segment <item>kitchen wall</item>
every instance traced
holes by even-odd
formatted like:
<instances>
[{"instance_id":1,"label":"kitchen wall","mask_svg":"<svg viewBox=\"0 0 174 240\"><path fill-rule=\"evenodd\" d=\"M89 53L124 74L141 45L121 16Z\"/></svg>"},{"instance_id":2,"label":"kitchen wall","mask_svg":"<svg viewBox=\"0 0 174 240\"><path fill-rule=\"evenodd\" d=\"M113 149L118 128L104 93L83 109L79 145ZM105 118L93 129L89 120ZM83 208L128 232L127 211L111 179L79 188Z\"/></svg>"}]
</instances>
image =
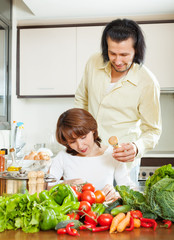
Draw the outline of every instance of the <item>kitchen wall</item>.
<instances>
[{"instance_id":1,"label":"kitchen wall","mask_svg":"<svg viewBox=\"0 0 174 240\"><path fill-rule=\"evenodd\" d=\"M20 121L24 122L24 133L27 144L25 148L26 153L32 149L36 143L46 143L46 146L52 149L55 154L60 148L60 145L56 142L55 137L56 122L61 113L66 110L73 107L74 102L74 98L52 98L22 99L18 99L16 95L16 28L18 23L17 18L17 14L15 7L13 10L13 27L12 60L12 102L11 106L12 110L11 117L12 120ZM163 137L160 141L160 145L155 148L158 150L164 150L173 151L174 133L174 129L173 125L174 121L174 94L165 94L161 96L161 101L163 116L163 124L164 122L163 131ZM141 20L148 20L147 18ZM57 79L60 81L62 79Z\"/></svg>"}]
</instances>

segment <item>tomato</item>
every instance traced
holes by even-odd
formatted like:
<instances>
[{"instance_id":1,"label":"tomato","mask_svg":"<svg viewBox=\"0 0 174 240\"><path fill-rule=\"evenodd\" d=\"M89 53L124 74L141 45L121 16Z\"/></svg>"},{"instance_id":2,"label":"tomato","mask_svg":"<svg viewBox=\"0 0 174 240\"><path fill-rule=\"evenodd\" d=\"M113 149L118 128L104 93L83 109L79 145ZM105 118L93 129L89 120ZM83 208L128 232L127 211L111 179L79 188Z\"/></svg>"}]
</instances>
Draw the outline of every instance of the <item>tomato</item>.
<instances>
[{"instance_id":1,"label":"tomato","mask_svg":"<svg viewBox=\"0 0 174 240\"><path fill-rule=\"evenodd\" d=\"M104 213L105 214L101 214L98 218L97 220L99 225L104 226L110 226L112 222L113 218L114 217L110 214Z\"/></svg>"},{"instance_id":2,"label":"tomato","mask_svg":"<svg viewBox=\"0 0 174 240\"><path fill-rule=\"evenodd\" d=\"M77 194L78 201L81 201L81 194L83 193L76 191L76 196Z\"/></svg>"},{"instance_id":3,"label":"tomato","mask_svg":"<svg viewBox=\"0 0 174 240\"><path fill-rule=\"evenodd\" d=\"M75 220L79 220L80 218L79 214L78 214L74 212L67 214L70 218L71 219Z\"/></svg>"},{"instance_id":4,"label":"tomato","mask_svg":"<svg viewBox=\"0 0 174 240\"><path fill-rule=\"evenodd\" d=\"M103 192L99 190L98 190L94 192L96 201L96 203L103 203L105 200L105 196L104 192Z\"/></svg>"},{"instance_id":5,"label":"tomato","mask_svg":"<svg viewBox=\"0 0 174 240\"><path fill-rule=\"evenodd\" d=\"M77 186L76 187L75 185L70 187L76 192L77 190Z\"/></svg>"},{"instance_id":6,"label":"tomato","mask_svg":"<svg viewBox=\"0 0 174 240\"><path fill-rule=\"evenodd\" d=\"M134 211L130 211L131 216L134 218L142 218L143 216L142 212L138 210L132 210Z\"/></svg>"},{"instance_id":7,"label":"tomato","mask_svg":"<svg viewBox=\"0 0 174 240\"><path fill-rule=\"evenodd\" d=\"M95 204L95 194L91 191L84 191L83 193L82 191L81 198L82 201L87 201L92 205L94 202Z\"/></svg>"},{"instance_id":8,"label":"tomato","mask_svg":"<svg viewBox=\"0 0 174 240\"><path fill-rule=\"evenodd\" d=\"M79 212L80 210L79 215L83 215L85 211L86 214L87 213L90 211L91 211L91 206L89 202L85 201L81 201L79 206L79 210L78 208ZM82 211L83 209L83 212L80 212Z\"/></svg>"},{"instance_id":9,"label":"tomato","mask_svg":"<svg viewBox=\"0 0 174 240\"><path fill-rule=\"evenodd\" d=\"M84 184L82 188L82 192L89 190L90 191L94 192L95 191L95 187L90 183L85 183L87 184Z\"/></svg>"},{"instance_id":10,"label":"tomato","mask_svg":"<svg viewBox=\"0 0 174 240\"><path fill-rule=\"evenodd\" d=\"M90 210L87 214L89 215L85 215L85 222L89 224L92 224L97 225L97 216L95 212L91 211Z\"/></svg>"}]
</instances>

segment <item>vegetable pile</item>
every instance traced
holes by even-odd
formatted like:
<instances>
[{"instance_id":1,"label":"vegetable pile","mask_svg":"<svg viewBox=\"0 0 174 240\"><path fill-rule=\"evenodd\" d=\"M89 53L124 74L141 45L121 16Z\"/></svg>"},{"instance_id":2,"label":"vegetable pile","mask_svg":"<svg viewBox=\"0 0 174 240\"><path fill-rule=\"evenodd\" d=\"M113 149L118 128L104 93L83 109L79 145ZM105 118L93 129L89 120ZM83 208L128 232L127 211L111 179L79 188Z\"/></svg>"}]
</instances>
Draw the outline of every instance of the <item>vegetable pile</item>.
<instances>
[{"instance_id":1,"label":"vegetable pile","mask_svg":"<svg viewBox=\"0 0 174 240\"><path fill-rule=\"evenodd\" d=\"M145 184L145 189L144 194L133 190L128 187L124 186L116 186L116 189L120 194L123 200L123 203L128 205L132 207L134 209L138 209L142 211L144 217L147 217L157 219L167 219L173 221L174 221L174 169L173 169L171 164L168 164L158 168L152 176L148 178Z\"/></svg>"},{"instance_id":2,"label":"vegetable pile","mask_svg":"<svg viewBox=\"0 0 174 240\"><path fill-rule=\"evenodd\" d=\"M15 230L21 228L24 232L28 233L32 233L37 232L40 230L45 230L54 229L57 224L62 221L70 219L70 217L66 214L70 211L74 210L78 210L80 204L77 199L76 195L69 185L58 184L49 191L45 190L40 193L38 198L36 193L32 195L29 194L27 190L25 194L15 194L11 196L0 197L0 233L7 229L9 230L13 229Z\"/></svg>"},{"instance_id":3,"label":"vegetable pile","mask_svg":"<svg viewBox=\"0 0 174 240\"><path fill-rule=\"evenodd\" d=\"M105 204L105 196L103 192L99 190L95 190L95 188L90 182L83 185L75 186L70 186L66 184L58 184L49 190L45 190L39 193L37 197L37 193L30 195L26 189L26 194L14 194L11 196L0 196L0 232L7 230L13 229L15 230L20 228L27 233L33 233L42 230L48 230L53 229L57 231L57 234L68 234L74 236L79 236L78 229L96 232L109 230L110 233L120 233L124 231L131 231L135 228L139 228L140 227L156 229L157 225L156 219L158 220L162 220L162 225L159 227L170 228L174 219L174 170L170 164L157 169L154 174L146 180L145 191L144 193L133 190L126 186L116 186L116 190L120 193L121 198L109 204L110 205Z\"/></svg>"}]
</instances>

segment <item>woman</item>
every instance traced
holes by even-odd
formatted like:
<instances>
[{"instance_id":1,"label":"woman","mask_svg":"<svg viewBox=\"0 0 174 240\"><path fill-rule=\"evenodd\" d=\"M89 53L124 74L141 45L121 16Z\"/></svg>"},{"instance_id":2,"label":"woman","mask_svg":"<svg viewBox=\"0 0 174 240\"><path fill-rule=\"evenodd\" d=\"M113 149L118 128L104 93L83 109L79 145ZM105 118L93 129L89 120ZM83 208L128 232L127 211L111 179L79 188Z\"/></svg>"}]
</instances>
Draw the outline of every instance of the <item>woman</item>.
<instances>
[{"instance_id":1,"label":"woman","mask_svg":"<svg viewBox=\"0 0 174 240\"><path fill-rule=\"evenodd\" d=\"M73 108L63 113L59 118L57 124L56 137L58 142L66 147L66 150L61 150L58 154L53 160L52 165L50 169L50 173L56 177L57 181L56 185L63 176L64 183L74 185L81 184L87 182L92 183L95 187L95 189L100 189L105 193L106 197L106 201L115 200L118 196L113 186L114 179L118 185L132 185L130 178L128 176L127 169L125 164L115 160L112 156L113 148L107 146L101 145L101 140L98 135L97 126L96 121L90 113L85 110L77 108Z\"/></svg>"}]
</instances>

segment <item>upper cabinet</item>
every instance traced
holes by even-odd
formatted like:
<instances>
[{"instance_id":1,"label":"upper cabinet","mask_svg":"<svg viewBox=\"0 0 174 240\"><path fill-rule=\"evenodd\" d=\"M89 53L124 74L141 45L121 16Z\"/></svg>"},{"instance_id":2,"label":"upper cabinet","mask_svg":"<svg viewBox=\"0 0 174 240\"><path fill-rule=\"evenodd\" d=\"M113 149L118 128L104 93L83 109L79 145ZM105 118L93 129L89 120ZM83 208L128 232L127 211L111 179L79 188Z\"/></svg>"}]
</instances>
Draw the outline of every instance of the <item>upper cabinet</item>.
<instances>
[{"instance_id":1,"label":"upper cabinet","mask_svg":"<svg viewBox=\"0 0 174 240\"><path fill-rule=\"evenodd\" d=\"M75 26L61 27L57 26L49 27L18 27L18 46L17 93L18 97L59 97L64 96L66 97L74 95L84 71L86 62L93 53L101 51L101 36L105 25L100 26ZM173 58L174 54L174 20L169 23L148 23L140 24L144 32L147 47L146 52L145 64L156 76L160 84L162 90L174 91L174 62Z\"/></svg>"},{"instance_id":2,"label":"upper cabinet","mask_svg":"<svg viewBox=\"0 0 174 240\"><path fill-rule=\"evenodd\" d=\"M145 64L156 76L160 84L161 89L164 90L174 90L174 21L173 23L169 23L149 24L141 24L141 28L143 29L145 37L146 43L146 53Z\"/></svg>"},{"instance_id":3,"label":"upper cabinet","mask_svg":"<svg viewBox=\"0 0 174 240\"><path fill-rule=\"evenodd\" d=\"M99 52L101 49L101 38L104 27L105 26L93 26L91 27L87 26L85 27L78 27L77 30L77 73L77 85L80 83L84 70L86 63L90 56L96 52Z\"/></svg>"},{"instance_id":4,"label":"upper cabinet","mask_svg":"<svg viewBox=\"0 0 174 240\"><path fill-rule=\"evenodd\" d=\"M20 51L18 51L18 81L17 92L18 96L23 97L52 96L66 96L73 95L75 91L76 87L76 28L72 27L67 28L31 28L23 29L18 32L18 39L20 42Z\"/></svg>"}]
</instances>

